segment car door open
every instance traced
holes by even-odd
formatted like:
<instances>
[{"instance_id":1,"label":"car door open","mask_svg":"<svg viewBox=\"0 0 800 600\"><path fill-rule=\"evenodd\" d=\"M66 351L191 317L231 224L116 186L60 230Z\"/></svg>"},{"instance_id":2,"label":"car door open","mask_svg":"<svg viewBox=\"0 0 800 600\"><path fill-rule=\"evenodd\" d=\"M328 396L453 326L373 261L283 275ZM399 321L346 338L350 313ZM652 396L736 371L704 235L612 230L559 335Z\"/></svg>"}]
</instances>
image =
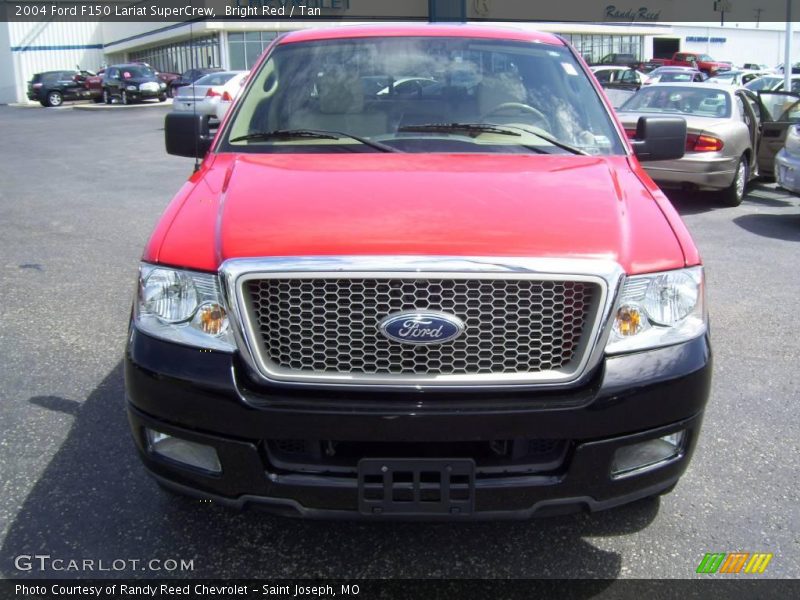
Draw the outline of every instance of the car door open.
<instances>
[{"instance_id":1,"label":"car door open","mask_svg":"<svg viewBox=\"0 0 800 600\"><path fill-rule=\"evenodd\" d=\"M800 94L793 92L769 91L758 91L758 98L763 119L760 128L760 138L758 146L757 157L759 170L762 175L772 175L774 171L774 162L775 156L784 145L789 126L800 122Z\"/></svg>"}]
</instances>

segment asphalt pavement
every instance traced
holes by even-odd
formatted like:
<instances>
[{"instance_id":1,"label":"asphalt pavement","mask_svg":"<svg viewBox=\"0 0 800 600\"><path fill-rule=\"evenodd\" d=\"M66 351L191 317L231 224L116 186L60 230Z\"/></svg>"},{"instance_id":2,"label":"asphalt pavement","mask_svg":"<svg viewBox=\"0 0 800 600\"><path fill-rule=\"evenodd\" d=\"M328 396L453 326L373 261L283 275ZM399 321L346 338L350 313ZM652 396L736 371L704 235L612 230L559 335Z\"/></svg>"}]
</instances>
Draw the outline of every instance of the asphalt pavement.
<instances>
[{"instance_id":1,"label":"asphalt pavement","mask_svg":"<svg viewBox=\"0 0 800 600\"><path fill-rule=\"evenodd\" d=\"M600 513L539 519L528 522L438 523L314 522L275 517L256 511L232 512L217 506L167 495L148 477L135 454L125 416L121 362L138 261L150 231L173 194L191 173L193 161L164 154L163 117L167 109L84 111L67 106L59 109L0 108L0 493L0 574L6 577L448 577L691 578L705 552L774 552L767 573L773 577L800 577L800 367L800 329L796 312L800 293L800 198L759 182L739 208L723 208L702 195L672 195L706 261L715 364L713 389L694 462L671 495ZM37 554L65 560L94 559L94 570L27 570L17 557ZM145 565L151 560L192 561L192 570L158 571Z\"/></svg>"}]
</instances>

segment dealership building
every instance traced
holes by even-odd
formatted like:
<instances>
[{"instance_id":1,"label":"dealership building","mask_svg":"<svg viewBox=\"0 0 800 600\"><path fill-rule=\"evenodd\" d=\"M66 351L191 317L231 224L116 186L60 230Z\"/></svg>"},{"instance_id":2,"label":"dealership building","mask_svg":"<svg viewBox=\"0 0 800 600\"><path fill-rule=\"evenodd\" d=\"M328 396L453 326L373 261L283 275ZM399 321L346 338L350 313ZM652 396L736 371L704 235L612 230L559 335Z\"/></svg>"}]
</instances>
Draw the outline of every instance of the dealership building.
<instances>
[{"instance_id":1,"label":"dealership building","mask_svg":"<svg viewBox=\"0 0 800 600\"><path fill-rule=\"evenodd\" d=\"M225 69L241 70L250 68L267 45L282 32L300 28L320 26L324 23L298 20L271 21L238 19L196 21L191 23L135 22L0 22L0 104L26 101L27 81L37 72L79 68L94 71L108 64L130 61L147 62L160 71L181 72L193 67L221 67ZM701 52L737 64L748 62L773 66L783 61L785 24L779 23L657 23L632 23L506 23L510 27L523 27L554 32L565 36L590 63L612 53L633 54L639 58L668 57L677 50ZM800 49L800 34L794 33L793 48ZM350 22L337 21L329 24L347 26Z\"/></svg>"}]
</instances>

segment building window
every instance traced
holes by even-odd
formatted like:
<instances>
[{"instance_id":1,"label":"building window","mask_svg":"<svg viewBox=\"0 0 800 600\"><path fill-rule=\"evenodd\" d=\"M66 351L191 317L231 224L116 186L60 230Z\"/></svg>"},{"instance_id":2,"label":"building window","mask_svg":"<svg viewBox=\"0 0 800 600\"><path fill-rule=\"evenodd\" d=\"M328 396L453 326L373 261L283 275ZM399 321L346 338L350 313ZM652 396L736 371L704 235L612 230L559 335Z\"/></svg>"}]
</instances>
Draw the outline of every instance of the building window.
<instances>
[{"instance_id":1,"label":"building window","mask_svg":"<svg viewBox=\"0 0 800 600\"><path fill-rule=\"evenodd\" d=\"M148 48L130 53L129 60L139 62L146 62L158 71L180 73L192 68L220 67L220 51L218 35L213 35L168 45Z\"/></svg>"},{"instance_id":2,"label":"building window","mask_svg":"<svg viewBox=\"0 0 800 600\"><path fill-rule=\"evenodd\" d=\"M264 50L277 35L275 32L228 32L230 69L235 70L250 70Z\"/></svg>"},{"instance_id":3,"label":"building window","mask_svg":"<svg viewBox=\"0 0 800 600\"><path fill-rule=\"evenodd\" d=\"M604 56L611 54L632 54L638 59L642 59L643 45L643 35L599 35L577 34L565 34L564 36L576 49L581 56L589 63L599 63Z\"/></svg>"}]
</instances>

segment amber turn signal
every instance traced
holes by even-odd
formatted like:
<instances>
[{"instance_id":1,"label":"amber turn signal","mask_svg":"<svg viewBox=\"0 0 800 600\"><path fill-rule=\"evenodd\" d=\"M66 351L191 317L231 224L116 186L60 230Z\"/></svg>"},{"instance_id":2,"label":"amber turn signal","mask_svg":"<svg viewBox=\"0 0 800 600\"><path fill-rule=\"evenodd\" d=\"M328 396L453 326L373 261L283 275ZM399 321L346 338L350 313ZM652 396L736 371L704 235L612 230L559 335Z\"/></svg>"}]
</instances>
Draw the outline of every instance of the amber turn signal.
<instances>
[{"instance_id":1,"label":"amber turn signal","mask_svg":"<svg viewBox=\"0 0 800 600\"><path fill-rule=\"evenodd\" d=\"M200 307L197 318L201 331L210 335L218 335L223 332L227 324L227 315L224 309L220 305L213 303L209 303Z\"/></svg>"},{"instance_id":2,"label":"amber turn signal","mask_svg":"<svg viewBox=\"0 0 800 600\"><path fill-rule=\"evenodd\" d=\"M620 336L627 337L635 335L640 332L644 324L643 322L644 318L639 308L631 305L625 305L618 309L615 322L615 329Z\"/></svg>"}]
</instances>

